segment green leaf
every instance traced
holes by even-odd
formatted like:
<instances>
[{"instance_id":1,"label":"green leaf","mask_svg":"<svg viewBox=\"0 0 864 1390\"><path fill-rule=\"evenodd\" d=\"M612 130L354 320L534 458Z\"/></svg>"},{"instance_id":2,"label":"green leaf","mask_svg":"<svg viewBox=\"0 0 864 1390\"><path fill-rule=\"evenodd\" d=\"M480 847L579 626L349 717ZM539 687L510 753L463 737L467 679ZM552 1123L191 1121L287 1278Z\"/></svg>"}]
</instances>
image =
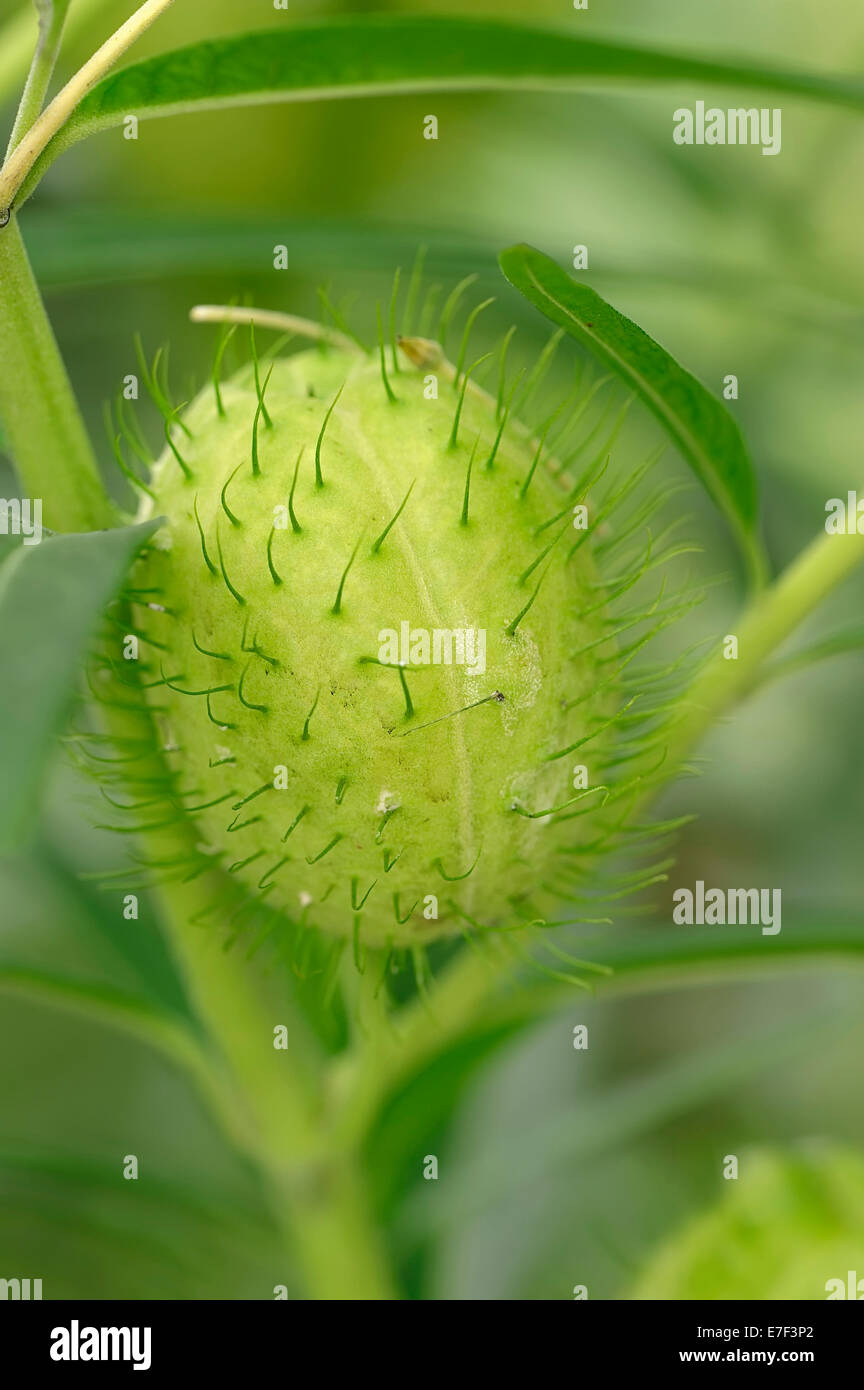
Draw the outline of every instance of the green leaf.
<instances>
[{"instance_id":1,"label":"green leaf","mask_svg":"<svg viewBox=\"0 0 864 1390\"><path fill-rule=\"evenodd\" d=\"M591 943L580 940L573 948L581 958L612 968L612 974L597 984L598 992L611 993L666 989L674 985L686 986L701 982L709 975L712 980L774 972L793 966L811 970L817 963L864 964L864 925L860 922L835 923L816 920L802 923L784 922L779 936L764 936L752 926L727 925L720 933L713 927L642 929L596 937Z\"/></svg>"},{"instance_id":2,"label":"green leaf","mask_svg":"<svg viewBox=\"0 0 864 1390\"><path fill-rule=\"evenodd\" d=\"M817 921L784 924L781 935L765 937L751 926L728 926L720 933L714 927L668 928L651 927L628 931L579 933L564 941L582 961L600 966L611 973L596 977L585 975L599 996L667 991L674 988L695 988L705 983L773 976L788 969L841 968L864 965L864 926L860 924ZM392 1103L400 1105L400 1095L426 1074L459 1082L458 1068L450 1069L443 1054L468 1042L468 1057L477 1034L503 1040L519 1029L573 1004L573 984L532 982L531 966L518 970L507 957L499 970L466 947L440 977L436 1002L436 1027L430 1030L426 1010L412 1004L402 1011L399 1046L387 1068L377 1058L374 1083L361 1113L360 1132L370 1132Z\"/></svg>"},{"instance_id":3,"label":"green leaf","mask_svg":"<svg viewBox=\"0 0 864 1390\"><path fill-rule=\"evenodd\" d=\"M763 567L755 531L758 515L757 489L752 467L738 425L719 400L635 323L618 312L595 291L577 281L543 253L525 244L511 247L499 256L504 275L544 316L586 346L634 392L662 424L735 531L752 572L759 575Z\"/></svg>"},{"instance_id":4,"label":"green leaf","mask_svg":"<svg viewBox=\"0 0 864 1390\"><path fill-rule=\"evenodd\" d=\"M4 1233L4 1257L27 1271L37 1252L45 1297L132 1298L220 1298L265 1296L273 1287L272 1269L279 1260L278 1246L266 1206L242 1196L199 1172L194 1183L162 1174L149 1156L140 1183L123 1182L119 1160L4 1144L0 1145L0 1217ZM115 1144L121 1155L128 1146L128 1134Z\"/></svg>"},{"instance_id":5,"label":"green leaf","mask_svg":"<svg viewBox=\"0 0 864 1390\"><path fill-rule=\"evenodd\" d=\"M438 1229L470 1223L481 1210L533 1184L542 1184L558 1171L573 1173L576 1164L591 1162L678 1117L755 1078L762 1070L788 1063L789 1059L812 1051L814 1037L827 1038L848 1031L856 1013L836 1010L809 1015L803 1025L800 1015L779 1026L740 1038L726 1039L582 1101L575 1110L553 1115L544 1125L517 1132L479 1152L450 1180L446 1206L429 1200L427 1184L421 1184L407 1203L400 1224L403 1236L410 1241L426 1238Z\"/></svg>"},{"instance_id":6,"label":"green leaf","mask_svg":"<svg viewBox=\"0 0 864 1390\"><path fill-rule=\"evenodd\" d=\"M173 958L159 931L142 931L124 920L118 927L120 888L114 892L98 888L81 876L81 864L90 863L86 847L95 846L97 831L90 838L85 830L70 860L61 842L73 817L85 826L91 817L81 812L82 790L78 781L64 781L64 795L52 808L49 828L53 836L38 834L26 851L0 859L0 898L3 908L0 936L0 993L4 992L7 969L19 980L34 972L40 977L48 972L45 1002L67 1005L57 992L68 981L71 992L69 1007L79 998L85 1013L86 991L92 986L98 991L93 1001L103 1022L123 1027L124 1011L105 1011L106 1000L98 993L104 985L134 999L143 1008L155 1009L161 1017L192 1025L194 1016ZM138 1021L134 1012L129 1018L130 1027Z\"/></svg>"},{"instance_id":7,"label":"green leaf","mask_svg":"<svg viewBox=\"0 0 864 1390\"><path fill-rule=\"evenodd\" d=\"M760 688L769 683L798 671L836 656L864 651L864 628L860 627L839 632L821 642L792 653L765 666L759 674L757 684Z\"/></svg>"},{"instance_id":8,"label":"green leaf","mask_svg":"<svg viewBox=\"0 0 864 1390\"><path fill-rule=\"evenodd\" d=\"M486 1026L482 1023L430 1060L428 1065L413 1073L406 1084L390 1096L369 1136L365 1151L365 1165L369 1174L372 1199L378 1212L385 1212L417 1179L417 1153L434 1152L436 1143L452 1119L455 1108L474 1076L519 1030L524 1018L514 1015Z\"/></svg>"},{"instance_id":9,"label":"green leaf","mask_svg":"<svg viewBox=\"0 0 864 1390\"><path fill-rule=\"evenodd\" d=\"M100 81L37 162L18 199L23 202L57 154L87 136L119 124L130 112L142 118L271 101L287 101L433 91L514 89L523 91L566 90L596 80L661 81L711 83L823 100L858 110L864 109L864 84L860 79L778 71L734 59L713 61L690 56L583 38L577 31L511 25L492 20L442 16L372 15L297 24L264 32L206 41L130 65Z\"/></svg>"},{"instance_id":10,"label":"green leaf","mask_svg":"<svg viewBox=\"0 0 864 1390\"><path fill-rule=\"evenodd\" d=\"M847 1271L861 1268L861 1252L864 1247L864 1162L859 1154L831 1146L812 1145L787 1155L767 1151L743 1152L737 1180L723 1183L724 1197L714 1210L701 1214L672 1236L646 1268L629 1297L638 1300L825 1300L829 1280L839 1281L843 1294L834 1289L834 1296L858 1298L857 1290L847 1293Z\"/></svg>"},{"instance_id":11,"label":"green leaf","mask_svg":"<svg viewBox=\"0 0 864 1390\"><path fill-rule=\"evenodd\" d=\"M371 237L368 217L329 219L272 215L249 208L215 214L186 209L133 209L90 203L46 203L32 206L26 224L28 254L41 287L142 282L172 277L213 275L224 282L227 296L239 278L261 277L261 245L288 244L293 271L317 285L323 277L344 276L350 264L352 289L362 277L380 273L391 284L394 267L412 265L420 245L426 246L425 275L455 283L470 272L479 273L478 293L492 294L500 276L497 258L485 238L464 229L432 229L418 221L378 222ZM676 296L700 296L721 302L765 306L786 331L827 334L835 345L839 334L860 349L864 328L861 314L850 315L849 308L864 309L864 295L847 286L840 300L804 281L800 272L792 283L780 268L728 266L719 259L671 256L660 263L653 254L645 259L604 257L602 269L592 270L592 281L606 293L649 283ZM538 340L545 327L526 302L523 321L536 324Z\"/></svg>"},{"instance_id":12,"label":"green leaf","mask_svg":"<svg viewBox=\"0 0 864 1390\"><path fill-rule=\"evenodd\" d=\"M4 853L21 843L35 818L42 780L56 734L61 729L86 652L101 612L116 593L136 552L161 523L157 521L112 531L56 537L34 546L21 545L0 568L0 650L5 656L0 691L0 850Z\"/></svg>"},{"instance_id":13,"label":"green leaf","mask_svg":"<svg viewBox=\"0 0 864 1390\"><path fill-rule=\"evenodd\" d=\"M413 1057L411 1064L382 1086L379 1107L368 1128L367 1155L376 1203L386 1209L416 1178L416 1153L431 1151L460 1096L479 1068L520 1032L573 1005L573 985L532 983L530 972L503 996L494 989L494 972L484 962L490 997L479 997L464 1026L447 1035L441 1027L430 1039L430 1048ZM864 927L857 923L838 924L815 923L785 924L779 937L765 937L751 927L647 929L598 933L569 942L576 956L611 969L610 975L597 978L594 986L599 997L651 992L771 976L788 969L843 968L864 962ZM637 1087L640 1099L632 1114L642 1113L643 1101L656 1117L650 1097L693 1099L714 1075L723 1085L727 1063L734 1068L751 1054L749 1046L720 1057L711 1052L693 1061L693 1068L659 1073L646 1090L642 1080L622 1088L622 1097ZM604 1122L612 1114L625 1116L625 1103L602 1112ZM596 1135L610 1134L597 1109ZM573 1128L574 1143L590 1137ZM787 1045L785 1032L779 1046Z\"/></svg>"},{"instance_id":14,"label":"green leaf","mask_svg":"<svg viewBox=\"0 0 864 1390\"><path fill-rule=\"evenodd\" d=\"M76 978L53 970L22 967L0 960L0 996L11 997L63 1011L130 1037L153 1048L171 1061L200 1075L205 1065L199 1042L194 1033L192 1025L166 1011L155 1008L147 1001L97 981Z\"/></svg>"}]
</instances>

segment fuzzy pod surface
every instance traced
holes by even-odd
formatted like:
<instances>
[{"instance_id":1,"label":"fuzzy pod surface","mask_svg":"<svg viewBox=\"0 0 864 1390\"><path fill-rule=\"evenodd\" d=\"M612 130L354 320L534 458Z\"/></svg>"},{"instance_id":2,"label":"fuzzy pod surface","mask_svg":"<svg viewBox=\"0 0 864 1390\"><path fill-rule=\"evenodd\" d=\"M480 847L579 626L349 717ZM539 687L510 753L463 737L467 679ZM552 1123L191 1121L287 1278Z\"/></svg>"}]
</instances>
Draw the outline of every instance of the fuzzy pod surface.
<instances>
[{"instance_id":1,"label":"fuzzy pod surface","mask_svg":"<svg viewBox=\"0 0 864 1390\"><path fill-rule=\"evenodd\" d=\"M456 375L431 344L414 343L387 380L378 358L328 347L273 360L264 399L250 365L219 388L207 387L185 411L154 471L148 514L167 518L138 571L140 587L160 591L162 612L146 614L167 681L153 692L162 733L187 784L203 790L194 809L202 851L217 857L237 881L301 923L373 945L411 946L470 928L514 926L544 909L561 854L593 838L591 801L573 775L604 716L595 651L605 630L589 546L574 546L572 480L555 476L528 430L502 420L493 400Z\"/></svg>"}]
</instances>

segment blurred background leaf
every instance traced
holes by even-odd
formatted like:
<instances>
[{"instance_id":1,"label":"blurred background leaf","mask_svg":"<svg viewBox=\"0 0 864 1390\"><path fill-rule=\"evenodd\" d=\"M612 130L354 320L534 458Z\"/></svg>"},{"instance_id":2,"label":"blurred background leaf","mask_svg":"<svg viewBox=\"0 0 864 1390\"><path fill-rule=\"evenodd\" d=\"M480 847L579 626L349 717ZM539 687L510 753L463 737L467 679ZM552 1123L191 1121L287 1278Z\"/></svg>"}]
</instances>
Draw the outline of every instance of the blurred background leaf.
<instances>
[{"instance_id":1,"label":"blurred background leaf","mask_svg":"<svg viewBox=\"0 0 864 1390\"><path fill-rule=\"evenodd\" d=\"M632 1291L631 1298L657 1300L720 1299L825 1299L827 1281L838 1278L846 1289L848 1270L860 1270L864 1239L864 1164L860 1155L831 1146L813 1146L786 1154L761 1150L741 1154L737 1179L730 1180L722 1201L672 1237L653 1257Z\"/></svg>"},{"instance_id":2,"label":"blurred background leaf","mask_svg":"<svg viewBox=\"0 0 864 1390\"><path fill-rule=\"evenodd\" d=\"M56 537L34 544L25 539L0 568L0 648L6 653L0 692L0 852L17 847L33 821L45 768L53 752L54 740L61 729L100 617L121 586L134 556L160 523L152 521L143 525L90 534ZM35 524L35 514L27 522L28 528Z\"/></svg>"},{"instance_id":3,"label":"blurred background leaf","mask_svg":"<svg viewBox=\"0 0 864 1390\"><path fill-rule=\"evenodd\" d=\"M38 160L22 188L19 202L28 197L54 159L81 139L122 123L131 111L139 119L271 101L399 93L489 89L554 90L600 80L709 83L816 99L860 110L864 107L864 83L839 76L788 72L740 60L712 59L585 38L562 27L550 31L470 16L376 15L289 24L287 30L252 33L204 41L124 66L100 81L84 98Z\"/></svg>"},{"instance_id":4,"label":"blurred background leaf","mask_svg":"<svg viewBox=\"0 0 864 1390\"><path fill-rule=\"evenodd\" d=\"M436 1232L441 1226L466 1226L479 1210L508 1198L510 1194L541 1184L558 1168L597 1158L673 1116L705 1104L726 1089L753 1077L759 1068L785 1063L810 1047L812 1042L848 1026L849 1019L833 1013L816 1018L796 1019L779 1028L725 1041L585 1100L570 1113L554 1116L542 1127L515 1131L484 1152L481 1148L469 1165L463 1166L452 1180L418 1194L402 1216L403 1232L410 1239Z\"/></svg>"}]
</instances>

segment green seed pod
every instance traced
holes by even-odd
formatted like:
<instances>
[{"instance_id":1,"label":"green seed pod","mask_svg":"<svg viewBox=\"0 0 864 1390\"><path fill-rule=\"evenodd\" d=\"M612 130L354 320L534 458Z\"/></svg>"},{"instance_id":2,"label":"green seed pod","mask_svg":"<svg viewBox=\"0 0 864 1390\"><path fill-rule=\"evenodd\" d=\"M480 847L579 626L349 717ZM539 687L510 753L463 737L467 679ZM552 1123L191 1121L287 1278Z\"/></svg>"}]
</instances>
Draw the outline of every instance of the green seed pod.
<instances>
[{"instance_id":1,"label":"green seed pod","mask_svg":"<svg viewBox=\"0 0 864 1390\"><path fill-rule=\"evenodd\" d=\"M372 945L416 946L469 927L509 928L546 912L562 856L597 839L602 778L575 774L603 744L609 672L598 671L598 644L609 636L588 546L575 544L574 509L584 499L572 479L550 468L543 447L423 339L402 342L399 372L386 373L384 359L331 348L274 360L267 373L251 365L220 387L205 389L185 411L153 473L147 513L168 519L139 568L136 585L162 591L167 614L158 632L165 682L151 692L164 740L175 747L185 783L203 791L195 808L201 844L253 894L264 893L293 920Z\"/></svg>"}]
</instances>

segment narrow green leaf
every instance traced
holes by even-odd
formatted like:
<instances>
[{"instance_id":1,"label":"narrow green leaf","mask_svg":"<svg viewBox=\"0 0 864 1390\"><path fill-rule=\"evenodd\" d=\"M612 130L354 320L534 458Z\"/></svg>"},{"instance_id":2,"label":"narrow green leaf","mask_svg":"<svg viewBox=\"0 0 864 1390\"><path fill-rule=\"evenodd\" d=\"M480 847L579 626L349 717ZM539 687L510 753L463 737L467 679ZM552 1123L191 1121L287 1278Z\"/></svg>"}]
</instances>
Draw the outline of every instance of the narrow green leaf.
<instances>
[{"instance_id":1,"label":"narrow green leaf","mask_svg":"<svg viewBox=\"0 0 864 1390\"><path fill-rule=\"evenodd\" d=\"M21 842L35 817L41 783L55 736L62 726L91 635L106 604L115 595L136 552L161 522L114 530L58 537L17 548L0 569L0 652L4 653L0 682L0 851L7 852Z\"/></svg>"},{"instance_id":2,"label":"narrow green leaf","mask_svg":"<svg viewBox=\"0 0 864 1390\"><path fill-rule=\"evenodd\" d=\"M129 1201L129 1185L118 1178L118 1163L100 1156L3 1143L0 1147L0 1211L4 1234L4 1255L17 1248L26 1270L29 1250L44 1249L46 1262L39 1270L52 1297L127 1298L207 1298L254 1297L280 1256L272 1222L261 1202L199 1172L194 1183L163 1172L149 1155L145 1180L139 1183L134 1201Z\"/></svg>"},{"instance_id":3,"label":"narrow green leaf","mask_svg":"<svg viewBox=\"0 0 864 1390\"><path fill-rule=\"evenodd\" d=\"M851 653L864 651L864 628L860 627L839 632L821 642L817 643L778 659L764 667L759 674L757 686L761 687L803 669L839 655L847 655Z\"/></svg>"},{"instance_id":4,"label":"narrow green leaf","mask_svg":"<svg viewBox=\"0 0 864 1390\"><path fill-rule=\"evenodd\" d=\"M67 126L51 142L24 185L17 201L24 201L57 154L88 135L115 126L131 113L143 118L246 104L446 90L567 90L589 81L695 81L816 99L858 110L864 109L864 83L859 78L778 71L732 58L717 61L585 38L573 30L518 26L487 19L413 15L370 15L303 23L264 32L206 41L130 65L102 80L80 104Z\"/></svg>"},{"instance_id":5,"label":"narrow green leaf","mask_svg":"<svg viewBox=\"0 0 864 1390\"><path fill-rule=\"evenodd\" d=\"M90 815L81 815L86 773L79 779L67 781L65 804L54 807L47 834L37 834L23 852L0 859L0 900L3 906L3 929L0 933L0 993L3 989L3 973L6 968L44 970L48 950L52 977L103 984L136 998L141 1004L190 1023L194 1015L175 962L160 932L136 930L131 922L118 931L118 900L126 895L118 882L112 890L81 877L81 864L101 863L91 857L100 833L89 830ZM55 932L47 926L58 922L63 929Z\"/></svg>"},{"instance_id":6,"label":"narrow green leaf","mask_svg":"<svg viewBox=\"0 0 864 1390\"><path fill-rule=\"evenodd\" d=\"M14 1174L24 1182L58 1183L68 1189L69 1193L98 1194L107 1201L119 1195L121 1204L125 1205L123 1189L118 1185L116 1164L99 1157L72 1151L38 1149L26 1143L17 1144L4 1137L0 1144L0 1170L6 1180ZM240 1233L244 1227L254 1240L266 1240L273 1227L266 1211L244 1199L239 1193L197 1176L193 1183L151 1172L141 1201L167 1205L176 1215L199 1216L209 1225L223 1225Z\"/></svg>"},{"instance_id":7,"label":"narrow green leaf","mask_svg":"<svg viewBox=\"0 0 864 1390\"><path fill-rule=\"evenodd\" d=\"M456 997L462 1002L452 1027L419 1034L403 1020L399 1061L389 1075L377 1074L379 1086L363 1120L374 1164L393 1168L375 1182L375 1198L385 1204L404 1181L403 1157L412 1143L413 1116L422 1112L432 1129L439 1121L446 1092L454 1098L477 1064L521 1030L573 1005L574 985L533 981L530 966L519 976L518 987L502 992L501 983L517 976L497 975L487 960L477 960L479 990L454 966ZM640 994L698 987L708 980L713 983L771 977L786 970L843 969L864 966L864 924L830 922L784 923L781 935L768 937L748 926L727 926L721 934L714 928L659 928L580 934L568 940L578 958L609 970L609 975L588 976L598 996ZM462 959L471 973L474 956L468 947Z\"/></svg>"},{"instance_id":8,"label":"narrow green leaf","mask_svg":"<svg viewBox=\"0 0 864 1390\"><path fill-rule=\"evenodd\" d=\"M416 1154L434 1151L434 1144L446 1130L457 1105L474 1076L515 1036L525 1022L537 1022L538 1015L517 1016L514 1010L504 1021L494 1020L488 1025L482 1018L476 1026L412 1074L407 1083L390 1095L370 1133L365 1151L366 1168L370 1175L371 1199L382 1215L417 1182Z\"/></svg>"},{"instance_id":9,"label":"narrow green leaf","mask_svg":"<svg viewBox=\"0 0 864 1390\"><path fill-rule=\"evenodd\" d=\"M56 1009L131 1037L166 1055L172 1062L187 1065L192 1057L198 1072L204 1064L199 1057L200 1045L190 1025L180 1017L151 1005L148 1001L98 981L77 978L51 969L36 969L0 960L0 996L17 998Z\"/></svg>"},{"instance_id":10,"label":"narrow green leaf","mask_svg":"<svg viewBox=\"0 0 864 1390\"><path fill-rule=\"evenodd\" d=\"M573 1174L577 1164L586 1164L731 1090L752 1081L761 1071L787 1064L791 1058L811 1053L814 1039L842 1036L856 1016L852 1010L831 1010L808 1015L803 1027L800 1015L775 1027L708 1046L583 1101L573 1112L552 1115L544 1124L497 1139L494 1147L479 1151L449 1184L447 1204L429 1202L427 1184L422 1184L406 1204L400 1226L403 1237L411 1242L428 1237L443 1228L467 1224L488 1206L545 1181L557 1171Z\"/></svg>"},{"instance_id":11,"label":"narrow green leaf","mask_svg":"<svg viewBox=\"0 0 864 1390\"><path fill-rule=\"evenodd\" d=\"M713 927L643 929L597 936L590 942L578 939L573 949L583 959L610 967L613 973L597 985L598 991L615 993L693 985L708 976L712 979L770 974L788 967L811 969L829 962L864 965L864 925L860 921L840 923L817 919L804 922L784 922L779 936L764 936L751 926L728 926L718 933Z\"/></svg>"},{"instance_id":12,"label":"narrow green leaf","mask_svg":"<svg viewBox=\"0 0 864 1390\"><path fill-rule=\"evenodd\" d=\"M527 245L517 245L501 253L500 262L504 275L543 315L585 345L627 385L659 420L736 532L751 570L758 574L762 567L755 531L758 514L757 488L749 457L737 424L721 402L643 330L612 307L591 288L575 280L546 255Z\"/></svg>"}]
</instances>

